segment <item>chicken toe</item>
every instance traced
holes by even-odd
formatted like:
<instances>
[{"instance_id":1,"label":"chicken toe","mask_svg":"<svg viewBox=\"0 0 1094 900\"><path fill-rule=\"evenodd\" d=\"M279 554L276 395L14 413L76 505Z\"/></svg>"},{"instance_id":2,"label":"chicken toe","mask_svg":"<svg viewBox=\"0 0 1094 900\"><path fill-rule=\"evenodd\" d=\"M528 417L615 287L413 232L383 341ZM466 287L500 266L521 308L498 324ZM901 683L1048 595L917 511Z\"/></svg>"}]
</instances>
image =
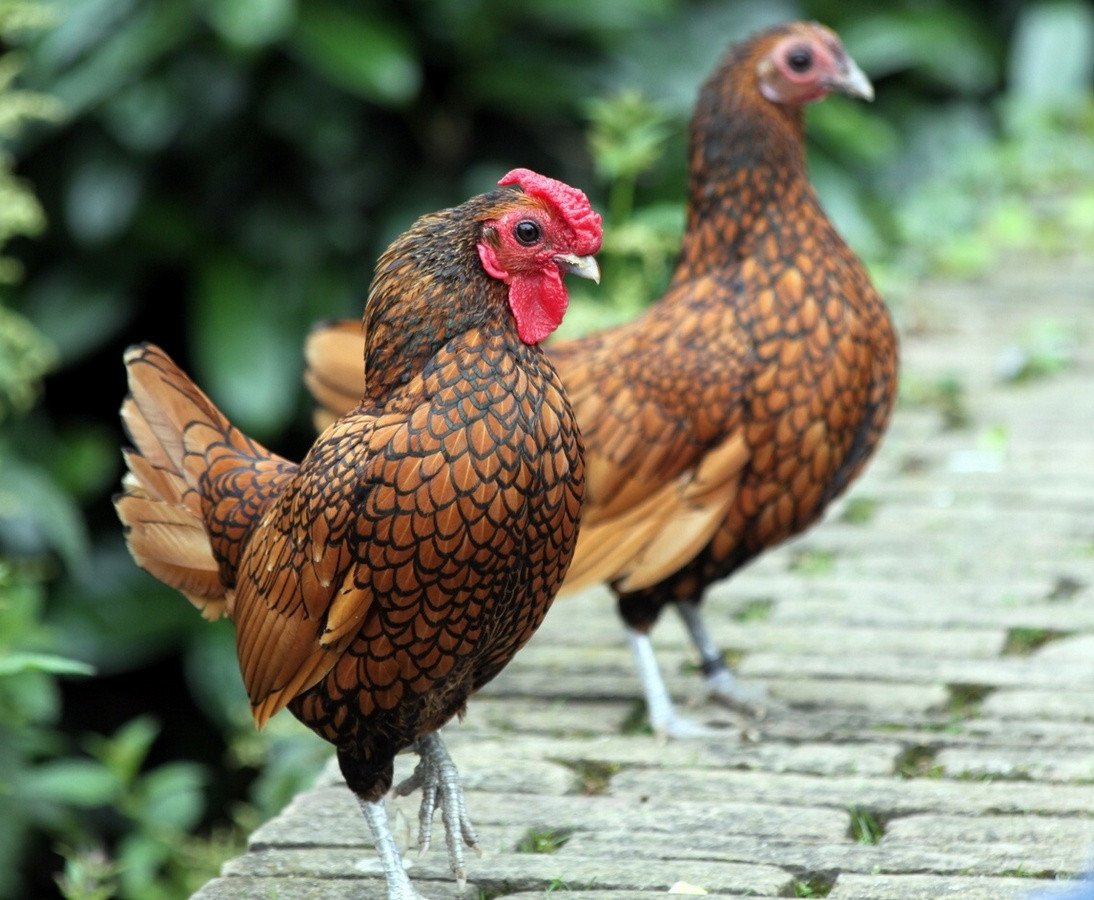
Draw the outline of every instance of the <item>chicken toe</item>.
<instances>
[{"instance_id":1,"label":"chicken toe","mask_svg":"<svg viewBox=\"0 0 1094 900\"><path fill-rule=\"evenodd\" d=\"M466 883L466 869L463 851L463 844L481 854L476 834L468 816L458 772L439 735L433 732L418 739L415 746L420 758L418 765L409 777L394 788L396 796L406 796L418 787L422 790L422 799L419 814L419 852L424 853L431 844L433 815L439 805L441 809L451 870L461 890Z\"/></svg>"}]
</instances>

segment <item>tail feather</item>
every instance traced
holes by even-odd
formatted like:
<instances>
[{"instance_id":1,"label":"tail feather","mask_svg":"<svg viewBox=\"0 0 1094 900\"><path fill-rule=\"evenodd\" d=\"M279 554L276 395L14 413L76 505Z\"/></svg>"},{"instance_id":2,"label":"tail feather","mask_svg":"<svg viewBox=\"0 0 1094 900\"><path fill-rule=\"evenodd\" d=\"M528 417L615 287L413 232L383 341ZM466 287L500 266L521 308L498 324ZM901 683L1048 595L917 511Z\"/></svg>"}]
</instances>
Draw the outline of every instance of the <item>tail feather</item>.
<instances>
[{"instance_id":1,"label":"tail feather","mask_svg":"<svg viewBox=\"0 0 1094 900\"><path fill-rule=\"evenodd\" d=\"M126 492L115 500L116 509L127 529L126 536L130 551L137 563L155 577L180 591L210 620L215 620L225 613L227 593L203 523L188 508L151 498L138 488L128 486Z\"/></svg>"},{"instance_id":2,"label":"tail feather","mask_svg":"<svg viewBox=\"0 0 1094 900\"><path fill-rule=\"evenodd\" d=\"M240 539L295 468L243 436L160 348L146 344L130 348L125 355L130 393L122 405L122 419L135 449L123 451L128 472L123 480L123 492L114 502L124 526L129 550L139 565L168 585L180 590L210 620L230 611ZM217 522L208 521L203 510L218 507ZM222 501L232 499L227 512Z\"/></svg>"},{"instance_id":3,"label":"tail feather","mask_svg":"<svg viewBox=\"0 0 1094 900\"><path fill-rule=\"evenodd\" d=\"M322 431L335 420L358 405L362 397L364 386L364 337L360 320L336 320L317 324L306 339L305 350L306 369L304 376L305 385L312 394L318 405L314 415L316 427Z\"/></svg>"}]
</instances>

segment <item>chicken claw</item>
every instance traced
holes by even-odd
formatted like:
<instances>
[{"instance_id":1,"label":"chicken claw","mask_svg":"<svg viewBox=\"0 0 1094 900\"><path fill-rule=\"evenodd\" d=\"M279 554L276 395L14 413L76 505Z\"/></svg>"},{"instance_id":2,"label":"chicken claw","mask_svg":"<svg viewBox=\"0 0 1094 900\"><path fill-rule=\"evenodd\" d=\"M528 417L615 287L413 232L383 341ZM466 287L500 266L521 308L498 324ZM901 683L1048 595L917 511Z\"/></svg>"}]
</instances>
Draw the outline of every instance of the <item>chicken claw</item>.
<instances>
[{"instance_id":1,"label":"chicken claw","mask_svg":"<svg viewBox=\"0 0 1094 900\"><path fill-rule=\"evenodd\" d=\"M477 837L468 816L457 769L438 734L434 732L417 739L416 746L420 759L412 774L393 789L396 796L406 796L418 787L423 791L419 814L419 853L426 853L431 843L433 815L437 807L441 807L451 871L456 878L458 888L462 890L466 883L466 871L462 844L466 845L481 855Z\"/></svg>"}]
</instances>

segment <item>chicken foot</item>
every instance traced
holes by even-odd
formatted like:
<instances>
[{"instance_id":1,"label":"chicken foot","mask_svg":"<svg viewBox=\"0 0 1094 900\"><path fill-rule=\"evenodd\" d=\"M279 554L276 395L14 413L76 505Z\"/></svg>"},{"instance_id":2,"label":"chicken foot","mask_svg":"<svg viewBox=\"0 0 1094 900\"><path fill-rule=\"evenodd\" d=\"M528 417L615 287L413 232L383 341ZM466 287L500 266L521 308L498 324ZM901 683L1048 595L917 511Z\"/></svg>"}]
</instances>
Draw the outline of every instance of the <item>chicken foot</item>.
<instances>
[{"instance_id":1,"label":"chicken foot","mask_svg":"<svg viewBox=\"0 0 1094 900\"><path fill-rule=\"evenodd\" d=\"M686 627L692 642L699 654L701 667L706 682L707 696L725 706L760 719L766 714L769 703L767 692L761 687L742 685L729 670L724 655L707 630L697 603L689 601L681 601L674 604Z\"/></svg>"},{"instance_id":2,"label":"chicken foot","mask_svg":"<svg viewBox=\"0 0 1094 900\"><path fill-rule=\"evenodd\" d=\"M396 796L406 796L418 787L423 791L419 815L419 853L424 853L430 847L434 811L441 807L450 867L460 889L465 888L467 875L463 851L463 843L481 855L477 837L468 816L457 769L438 734L434 732L418 738L414 746L421 759L412 774L393 789Z\"/></svg>"}]
</instances>

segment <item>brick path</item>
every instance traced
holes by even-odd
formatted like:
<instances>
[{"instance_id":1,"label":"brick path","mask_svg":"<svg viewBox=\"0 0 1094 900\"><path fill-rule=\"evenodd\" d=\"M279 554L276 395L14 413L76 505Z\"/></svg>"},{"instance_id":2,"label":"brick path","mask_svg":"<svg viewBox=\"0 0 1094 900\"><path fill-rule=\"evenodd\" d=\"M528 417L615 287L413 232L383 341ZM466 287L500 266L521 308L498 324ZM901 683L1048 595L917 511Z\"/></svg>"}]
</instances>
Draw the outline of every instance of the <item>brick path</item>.
<instances>
[{"instance_id":1,"label":"brick path","mask_svg":"<svg viewBox=\"0 0 1094 900\"><path fill-rule=\"evenodd\" d=\"M985 283L926 285L902 306L906 393L923 398L950 376L967 391L968 426L946 430L938 403L905 402L871 470L822 525L758 562L707 598L712 629L737 657L742 678L765 684L782 705L757 724L703 703L689 712L726 733L718 740L660 745L643 730L634 671L611 604L602 589L557 604L535 639L472 705L465 723L444 729L485 853L469 859L468 898L564 896L592 900L661 896L677 881L703 887L711 896L822 897L843 900L954 897L994 900L1023 897L1083 870L1094 853L1094 269L1089 263L1012 263ZM204 900L227 898L379 898L384 891L359 811L332 768L319 785L253 834L249 850L195 896ZM1043 333L1050 319L1075 339L1073 367L1020 385L1000 382L999 367L1022 359L1015 348ZM697 686L680 624L667 615L654 637L677 699L694 702ZM435 848L423 858L408 854L416 887L432 899L454 897L438 820ZM418 795L393 804L397 831L410 842ZM518 852L534 838L544 853Z\"/></svg>"}]
</instances>

